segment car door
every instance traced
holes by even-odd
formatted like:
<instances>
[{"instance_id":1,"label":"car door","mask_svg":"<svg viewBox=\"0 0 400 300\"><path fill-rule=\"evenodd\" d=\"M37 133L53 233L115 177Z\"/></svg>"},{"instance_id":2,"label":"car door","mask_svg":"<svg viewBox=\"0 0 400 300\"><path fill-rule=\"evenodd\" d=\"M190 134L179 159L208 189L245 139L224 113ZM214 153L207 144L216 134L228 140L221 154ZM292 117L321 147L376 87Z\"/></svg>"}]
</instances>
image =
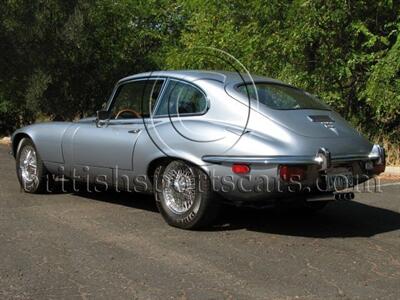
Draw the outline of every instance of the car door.
<instances>
[{"instance_id":1,"label":"car door","mask_svg":"<svg viewBox=\"0 0 400 300\"><path fill-rule=\"evenodd\" d=\"M90 181L96 181L96 178L101 177L101 181L109 183L118 183L123 177L125 186L127 178L131 178L133 174L133 155L135 144L140 134L146 134L144 128L144 123L148 122L148 118L155 103L161 91L164 81L163 79L140 79L126 82L124 82L118 85L108 105L109 120L101 124L94 122L88 122L77 125L73 130L71 138L72 170L73 176L81 178L89 178Z\"/></svg>"}]
</instances>

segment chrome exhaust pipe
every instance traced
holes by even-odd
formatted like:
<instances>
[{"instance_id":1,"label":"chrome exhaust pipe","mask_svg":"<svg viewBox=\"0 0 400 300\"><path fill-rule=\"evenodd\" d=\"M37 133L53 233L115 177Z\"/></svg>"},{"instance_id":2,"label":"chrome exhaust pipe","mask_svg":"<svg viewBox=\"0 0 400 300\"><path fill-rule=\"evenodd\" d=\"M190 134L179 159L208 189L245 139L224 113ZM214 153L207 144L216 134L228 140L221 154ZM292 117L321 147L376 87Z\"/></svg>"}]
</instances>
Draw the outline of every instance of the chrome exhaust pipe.
<instances>
[{"instance_id":1,"label":"chrome exhaust pipe","mask_svg":"<svg viewBox=\"0 0 400 300\"><path fill-rule=\"evenodd\" d=\"M329 195L319 195L310 197L306 199L307 202L311 202L324 201L331 201L335 200L334 196L331 194L327 194Z\"/></svg>"},{"instance_id":2,"label":"chrome exhaust pipe","mask_svg":"<svg viewBox=\"0 0 400 300\"><path fill-rule=\"evenodd\" d=\"M335 193L334 196L335 200L340 201L346 200L349 201L354 199L355 197L354 193L352 192L343 192L341 193Z\"/></svg>"},{"instance_id":3,"label":"chrome exhaust pipe","mask_svg":"<svg viewBox=\"0 0 400 300\"><path fill-rule=\"evenodd\" d=\"M322 195L311 196L306 199L307 202L328 201L348 201L353 200L355 196L353 192L336 192L338 193Z\"/></svg>"}]
</instances>

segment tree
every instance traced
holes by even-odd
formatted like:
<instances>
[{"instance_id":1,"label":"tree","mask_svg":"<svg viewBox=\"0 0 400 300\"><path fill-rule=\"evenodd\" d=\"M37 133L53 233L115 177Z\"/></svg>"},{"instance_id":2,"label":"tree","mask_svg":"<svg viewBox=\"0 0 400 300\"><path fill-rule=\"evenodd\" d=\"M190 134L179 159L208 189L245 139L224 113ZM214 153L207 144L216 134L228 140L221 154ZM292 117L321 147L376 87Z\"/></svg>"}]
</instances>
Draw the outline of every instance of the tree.
<instances>
[{"instance_id":1,"label":"tree","mask_svg":"<svg viewBox=\"0 0 400 300\"><path fill-rule=\"evenodd\" d=\"M222 0L147 0L74 0L68 1L56 0L20 1L0 0L0 52L0 133L10 132L17 127L42 118L71 120L75 118L93 114L108 97L116 80L130 74L157 69L243 69L241 64L251 72L280 79L305 89L319 96L371 137L383 137L393 143L398 143L399 135L400 87L399 2L388 0L273 0L269 1L249 0L245 2Z\"/></svg>"},{"instance_id":2,"label":"tree","mask_svg":"<svg viewBox=\"0 0 400 300\"><path fill-rule=\"evenodd\" d=\"M180 36L180 43L169 51L167 66L171 68L229 68L226 63L220 60L215 61L205 54L186 50L201 47L213 47L224 50L238 59L251 72L277 78L303 88L317 95L370 136L385 134L393 143L397 143L399 128L399 57L398 35L399 27L399 3L390 1L357 0L353 1L335 0L331 1L317 0L277 1L262 2L255 0L244 2L216 1L182 1L184 14L188 16L187 25Z\"/></svg>"}]
</instances>

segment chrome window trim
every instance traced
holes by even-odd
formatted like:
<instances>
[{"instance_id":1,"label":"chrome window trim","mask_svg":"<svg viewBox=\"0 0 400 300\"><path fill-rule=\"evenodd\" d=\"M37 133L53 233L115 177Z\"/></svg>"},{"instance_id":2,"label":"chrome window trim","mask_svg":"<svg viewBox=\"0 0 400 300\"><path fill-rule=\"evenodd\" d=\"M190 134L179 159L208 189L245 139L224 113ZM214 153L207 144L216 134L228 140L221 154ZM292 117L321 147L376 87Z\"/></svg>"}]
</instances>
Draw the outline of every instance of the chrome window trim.
<instances>
[{"instance_id":1,"label":"chrome window trim","mask_svg":"<svg viewBox=\"0 0 400 300\"><path fill-rule=\"evenodd\" d=\"M115 101L115 96L120 87L124 86L124 85L140 81L150 80L157 81L163 81L160 91L160 92L155 102L155 107L157 106L163 94L166 83L169 79L166 77L143 77L141 78L137 78L129 80L121 81L116 84L110 97L107 104L106 109L109 114L111 113L111 110ZM153 113L156 110L152 110L154 111L150 112L150 116L145 118L146 119L151 118ZM128 118L125 120L131 120L137 118Z\"/></svg>"},{"instance_id":2,"label":"chrome window trim","mask_svg":"<svg viewBox=\"0 0 400 300\"><path fill-rule=\"evenodd\" d=\"M255 81L253 82L245 82L237 83L233 85L233 89L237 92L246 97L246 99L251 99L249 100L257 101L258 100L251 97L249 96L251 95L246 95L242 93L239 89L239 87L246 85L251 85L249 86L260 84L265 84L281 86L294 89L295 90L308 94L312 96L311 94L304 90L294 86L288 84L275 82L261 81ZM286 109L279 109L271 107L265 104L262 104L269 109L276 111L285 111L306 110L315 110L328 111L332 111L332 110L327 104L323 102L319 99L314 96L316 98L315 100L319 103L327 107L325 108L310 108L292 109L294 108Z\"/></svg>"},{"instance_id":3,"label":"chrome window trim","mask_svg":"<svg viewBox=\"0 0 400 300\"><path fill-rule=\"evenodd\" d=\"M152 115L152 118L158 118L181 117L200 116L205 115L208 111L210 107L210 101L207 94L206 95L205 91L198 86L188 81L183 80L174 78L168 78L167 82L166 82L163 90L161 94L160 92L160 97L157 102L157 106L155 107L154 112ZM165 95L164 95L171 81L173 81L180 82L184 84L189 85L196 89L203 94L204 98L206 101L206 106L204 110L200 112L196 113L192 113L172 114L167 114L159 115L158 116L157 111L163 100Z\"/></svg>"}]
</instances>

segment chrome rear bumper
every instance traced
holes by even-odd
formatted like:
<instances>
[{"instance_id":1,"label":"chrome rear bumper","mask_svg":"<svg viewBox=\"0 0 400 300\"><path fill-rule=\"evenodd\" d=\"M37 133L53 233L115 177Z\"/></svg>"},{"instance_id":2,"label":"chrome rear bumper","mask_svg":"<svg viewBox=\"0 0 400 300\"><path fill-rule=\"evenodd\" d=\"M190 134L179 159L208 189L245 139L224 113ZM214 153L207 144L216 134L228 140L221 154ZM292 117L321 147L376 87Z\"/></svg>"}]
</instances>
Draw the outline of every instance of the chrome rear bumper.
<instances>
[{"instance_id":1,"label":"chrome rear bumper","mask_svg":"<svg viewBox=\"0 0 400 300\"><path fill-rule=\"evenodd\" d=\"M332 163L341 162L364 161L377 161L377 163L383 163L385 158L385 153L384 148L378 145L374 145L370 153L362 155L359 154L355 155L352 154L346 155L331 156L331 154L326 148L320 148L315 156L232 156L210 155L206 155L202 157L202 160L209 163L220 164L229 164L242 163L264 165L299 165L303 164L316 165L321 167L322 170L330 167Z\"/></svg>"}]
</instances>

